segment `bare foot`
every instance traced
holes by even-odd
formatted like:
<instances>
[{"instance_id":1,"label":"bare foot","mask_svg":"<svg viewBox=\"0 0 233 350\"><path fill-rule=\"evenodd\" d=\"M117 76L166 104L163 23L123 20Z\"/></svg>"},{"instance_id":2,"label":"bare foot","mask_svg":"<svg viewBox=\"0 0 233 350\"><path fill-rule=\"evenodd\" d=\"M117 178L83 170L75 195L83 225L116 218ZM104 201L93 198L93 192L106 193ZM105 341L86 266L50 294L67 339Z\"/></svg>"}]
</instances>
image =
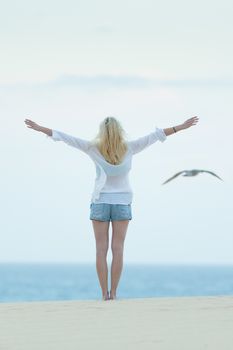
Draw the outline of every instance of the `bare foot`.
<instances>
[{"instance_id":1,"label":"bare foot","mask_svg":"<svg viewBox=\"0 0 233 350\"><path fill-rule=\"evenodd\" d=\"M105 300L103 301L108 300L109 300L109 293L108 291L106 295L103 295L102 300Z\"/></svg>"},{"instance_id":2,"label":"bare foot","mask_svg":"<svg viewBox=\"0 0 233 350\"><path fill-rule=\"evenodd\" d=\"M111 291L110 292L109 300L116 300L117 298L116 299L116 294Z\"/></svg>"}]
</instances>

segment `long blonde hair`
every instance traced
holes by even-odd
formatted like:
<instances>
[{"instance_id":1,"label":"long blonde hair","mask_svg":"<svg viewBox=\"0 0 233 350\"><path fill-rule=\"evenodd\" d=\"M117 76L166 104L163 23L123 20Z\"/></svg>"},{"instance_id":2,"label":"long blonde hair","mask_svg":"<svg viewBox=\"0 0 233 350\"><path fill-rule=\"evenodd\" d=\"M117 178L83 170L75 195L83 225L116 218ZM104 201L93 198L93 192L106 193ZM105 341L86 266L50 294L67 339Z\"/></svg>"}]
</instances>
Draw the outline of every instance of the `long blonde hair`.
<instances>
[{"instance_id":1,"label":"long blonde hair","mask_svg":"<svg viewBox=\"0 0 233 350\"><path fill-rule=\"evenodd\" d=\"M94 139L93 142L97 147L99 151L103 156L108 163L115 165L120 164L128 148L125 137L127 136L119 121L114 117L107 117L99 124L99 131L97 135Z\"/></svg>"}]
</instances>

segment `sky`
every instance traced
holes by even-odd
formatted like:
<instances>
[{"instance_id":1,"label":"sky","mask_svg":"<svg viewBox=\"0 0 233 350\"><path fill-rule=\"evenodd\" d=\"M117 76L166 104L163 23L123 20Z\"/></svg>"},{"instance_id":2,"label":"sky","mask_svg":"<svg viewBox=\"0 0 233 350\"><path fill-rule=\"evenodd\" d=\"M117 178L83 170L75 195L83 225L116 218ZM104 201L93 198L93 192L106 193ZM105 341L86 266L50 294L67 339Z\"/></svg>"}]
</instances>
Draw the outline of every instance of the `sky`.
<instances>
[{"instance_id":1,"label":"sky","mask_svg":"<svg viewBox=\"0 0 233 350\"><path fill-rule=\"evenodd\" d=\"M87 139L93 138L97 133L100 122L108 115L118 117L130 140L151 133L156 127L165 128L178 125L194 115L199 117L198 124L167 137L165 142L157 142L142 152L134 156L130 179L134 194L132 206L133 219L129 225L125 241L124 261L130 263L233 264L233 225L232 206L233 184L233 167L231 154L233 147L233 109L232 105L233 89L232 2L224 0L220 2L206 1L128 1L25 1L17 2L12 0L2 4L0 18L1 62L0 66L1 176L0 190L1 228L0 262L95 262L95 238L89 214L90 197L94 187L95 171L94 162L85 154L61 142L55 142L42 133L27 128L23 121L27 118L45 126ZM162 182L180 170L195 168L205 169L216 172L224 182L206 173L192 178L179 177L162 187ZM108 263L113 258L109 246Z\"/></svg>"}]
</instances>

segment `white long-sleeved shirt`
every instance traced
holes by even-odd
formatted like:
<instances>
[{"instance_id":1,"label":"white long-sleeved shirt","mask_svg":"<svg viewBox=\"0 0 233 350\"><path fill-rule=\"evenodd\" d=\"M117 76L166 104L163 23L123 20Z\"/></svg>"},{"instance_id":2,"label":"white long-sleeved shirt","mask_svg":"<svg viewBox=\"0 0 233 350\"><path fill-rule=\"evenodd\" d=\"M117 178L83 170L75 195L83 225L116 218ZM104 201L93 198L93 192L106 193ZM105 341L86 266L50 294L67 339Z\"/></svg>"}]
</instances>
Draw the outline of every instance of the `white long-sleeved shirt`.
<instances>
[{"instance_id":1,"label":"white long-sleeved shirt","mask_svg":"<svg viewBox=\"0 0 233 350\"><path fill-rule=\"evenodd\" d=\"M132 164L132 157L157 141L164 142L167 137L163 129L156 127L154 131L142 137L131 141L127 141L128 149L122 161L119 165L114 165L107 162L98 149L91 141L85 140L65 133L57 130L52 129L52 136L45 135L55 141L61 141L84 152L94 161L96 168L96 175L94 187L91 197L91 202L96 203L127 204L131 204L133 197L133 191L130 184L129 178L129 174Z\"/></svg>"}]
</instances>

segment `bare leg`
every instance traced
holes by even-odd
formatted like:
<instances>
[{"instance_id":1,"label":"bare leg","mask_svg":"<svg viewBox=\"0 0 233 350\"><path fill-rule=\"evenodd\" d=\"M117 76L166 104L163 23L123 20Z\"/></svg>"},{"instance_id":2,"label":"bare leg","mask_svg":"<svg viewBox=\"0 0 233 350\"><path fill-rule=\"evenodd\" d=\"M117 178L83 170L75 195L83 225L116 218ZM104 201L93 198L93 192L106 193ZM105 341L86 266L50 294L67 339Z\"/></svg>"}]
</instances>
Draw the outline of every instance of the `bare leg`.
<instances>
[{"instance_id":1,"label":"bare leg","mask_svg":"<svg viewBox=\"0 0 233 350\"><path fill-rule=\"evenodd\" d=\"M107 258L107 254L109 243L109 221L107 222L100 221L96 220L92 220L92 223L94 231L96 242L96 267L99 280L102 291L103 300L107 300L109 299L108 290L108 275Z\"/></svg>"},{"instance_id":2,"label":"bare leg","mask_svg":"<svg viewBox=\"0 0 233 350\"><path fill-rule=\"evenodd\" d=\"M121 273L123 268L123 256L124 242L129 222L129 220L124 220L120 221L112 221L112 242L111 246L113 258L112 257L111 274L111 282L110 299L116 299L116 291L120 278Z\"/></svg>"}]
</instances>

